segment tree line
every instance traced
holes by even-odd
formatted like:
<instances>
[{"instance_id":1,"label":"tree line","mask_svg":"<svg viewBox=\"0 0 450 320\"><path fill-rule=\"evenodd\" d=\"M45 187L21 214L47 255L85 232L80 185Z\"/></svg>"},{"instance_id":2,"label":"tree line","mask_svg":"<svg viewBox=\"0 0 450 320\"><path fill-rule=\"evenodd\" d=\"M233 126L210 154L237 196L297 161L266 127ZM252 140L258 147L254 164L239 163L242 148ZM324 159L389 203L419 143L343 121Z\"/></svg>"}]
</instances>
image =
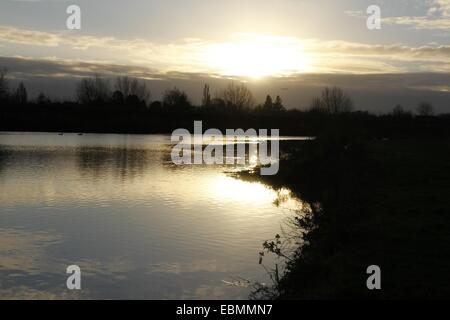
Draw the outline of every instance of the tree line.
<instances>
[{"instance_id":1,"label":"tree line","mask_svg":"<svg viewBox=\"0 0 450 320\"><path fill-rule=\"evenodd\" d=\"M76 86L75 103L88 106L103 105L126 106L144 109L173 111L190 109L195 108L186 92L175 87L165 91L161 101L152 101L151 91L144 80L125 76L120 76L113 79L109 79L94 75L96 76L81 79ZM212 96L210 86L206 83L203 89L202 98L200 107L208 110L233 111L280 112L286 111L282 98L278 96L274 99L269 94L263 103L257 104L251 90L243 83L230 82L226 88ZM314 97L306 111L319 114L336 114L349 113L354 110L354 102L348 93L337 87L326 87L322 91L320 96ZM0 103L12 105L25 105L29 103L40 105L50 105L55 102L48 96L41 92L34 100L30 101L26 87L21 81L15 89L11 89L7 76L7 71L4 67L0 72ZM420 102L416 108L416 114L420 116L434 116L434 108L429 102ZM392 109L390 115L397 117L413 117L413 112L405 110L403 106L399 104Z\"/></svg>"}]
</instances>

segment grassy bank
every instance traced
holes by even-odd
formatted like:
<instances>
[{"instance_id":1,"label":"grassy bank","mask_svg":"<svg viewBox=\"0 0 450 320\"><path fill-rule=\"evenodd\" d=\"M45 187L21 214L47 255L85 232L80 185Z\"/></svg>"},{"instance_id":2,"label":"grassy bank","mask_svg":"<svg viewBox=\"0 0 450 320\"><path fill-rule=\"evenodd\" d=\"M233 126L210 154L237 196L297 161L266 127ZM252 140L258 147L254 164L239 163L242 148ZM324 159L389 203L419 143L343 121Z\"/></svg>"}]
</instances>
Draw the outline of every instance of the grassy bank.
<instances>
[{"instance_id":1,"label":"grassy bank","mask_svg":"<svg viewBox=\"0 0 450 320\"><path fill-rule=\"evenodd\" d=\"M288 186L301 198L312 204L321 204L313 207L312 212L295 220L295 226L299 232L298 249L289 254L284 274L275 280L274 287L264 292L265 296L284 299L373 298L447 298L450 293L450 195L450 139L428 139L354 140L331 135L302 145L289 144L283 146L284 155L278 176L263 178L265 182L275 187ZM369 291L366 286L366 268L370 265L380 265L382 274L382 291ZM276 254L283 254L280 244L275 241L266 243L266 250ZM243 178L256 179L260 178L243 174ZM306 241L306 245L300 245L302 238ZM310 231L302 235L302 230Z\"/></svg>"}]
</instances>

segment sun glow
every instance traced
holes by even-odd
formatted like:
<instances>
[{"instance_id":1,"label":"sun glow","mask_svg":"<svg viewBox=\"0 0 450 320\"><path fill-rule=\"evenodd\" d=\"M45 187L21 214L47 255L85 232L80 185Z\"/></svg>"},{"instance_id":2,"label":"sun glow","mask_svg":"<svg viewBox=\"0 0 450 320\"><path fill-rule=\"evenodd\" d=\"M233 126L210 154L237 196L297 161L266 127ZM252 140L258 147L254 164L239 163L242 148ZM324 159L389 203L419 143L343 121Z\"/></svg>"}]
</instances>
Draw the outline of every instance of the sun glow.
<instances>
[{"instance_id":1,"label":"sun glow","mask_svg":"<svg viewBox=\"0 0 450 320\"><path fill-rule=\"evenodd\" d=\"M252 34L240 34L232 36L232 41L228 42L212 44L207 47L203 56L203 60L208 67L225 76L239 76L257 78L268 76L273 76L286 75L308 71L311 65L310 58L304 52L304 47L298 40L294 38Z\"/></svg>"}]
</instances>

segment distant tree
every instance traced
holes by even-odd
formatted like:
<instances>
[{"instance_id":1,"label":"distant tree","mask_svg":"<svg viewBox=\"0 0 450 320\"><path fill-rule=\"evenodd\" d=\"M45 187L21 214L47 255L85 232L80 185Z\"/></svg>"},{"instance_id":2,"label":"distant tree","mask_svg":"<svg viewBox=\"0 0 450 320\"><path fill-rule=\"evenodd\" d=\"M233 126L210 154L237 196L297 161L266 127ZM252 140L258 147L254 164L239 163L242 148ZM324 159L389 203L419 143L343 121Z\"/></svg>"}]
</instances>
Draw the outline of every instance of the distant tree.
<instances>
[{"instance_id":1,"label":"distant tree","mask_svg":"<svg viewBox=\"0 0 450 320\"><path fill-rule=\"evenodd\" d=\"M274 106L272 97L269 94L268 96L267 94L266 99L262 107L264 109L262 110L268 111L272 111L273 107Z\"/></svg>"},{"instance_id":2,"label":"distant tree","mask_svg":"<svg viewBox=\"0 0 450 320\"><path fill-rule=\"evenodd\" d=\"M323 104L322 99L318 97L314 97L311 103L310 110L312 112L321 113L325 113L326 111L326 110Z\"/></svg>"},{"instance_id":3,"label":"distant tree","mask_svg":"<svg viewBox=\"0 0 450 320\"><path fill-rule=\"evenodd\" d=\"M51 103L51 99L44 94L43 92L40 92L36 99L36 103L39 105L44 105L49 104Z\"/></svg>"},{"instance_id":4,"label":"distant tree","mask_svg":"<svg viewBox=\"0 0 450 320\"><path fill-rule=\"evenodd\" d=\"M267 94L264 104L260 105L256 107L256 110L267 112L277 112L285 110L282 100L280 96L277 96L274 102L271 96Z\"/></svg>"},{"instance_id":5,"label":"distant tree","mask_svg":"<svg viewBox=\"0 0 450 320\"><path fill-rule=\"evenodd\" d=\"M202 104L203 107L207 107L211 106L211 100L210 89L209 85L205 84L203 91Z\"/></svg>"},{"instance_id":6,"label":"distant tree","mask_svg":"<svg viewBox=\"0 0 450 320\"><path fill-rule=\"evenodd\" d=\"M329 88L327 87L322 91L321 102L326 111L331 114L337 114L342 113L351 112L353 108L353 102L349 95L347 94L341 89L337 87Z\"/></svg>"},{"instance_id":7,"label":"distant tree","mask_svg":"<svg viewBox=\"0 0 450 320\"><path fill-rule=\"evenodd\" d=\"M284 104L283 106L283 102L280 96L278 94L275 100L275 104L274 102L273 107L274 111L284 111L285 109Z\"/></svg>"},{"instance_id":8,"label":"distant tree","mask_svg":"<svg viewBox=\"0 0 450 320\"><path fill-rule=\"evenodd\" d=\"M112 102L116 105L123 105L125 103L125 99L124 94L119 90L117 90L113 92L112 97Z\"/></svg>"},{"instance_id":9,"label":"distant tree","mask_svg":"<svg viewBox=\"0 0 450 320\"><path fill-rule=\"evenodd\" d=\"M150 105L150 109L153 110L158 110L162 109L162 105L161 101L153 101Z\"/></svg>"},{"instance_id":10,"label":"distant tree","mask_svg":"<svg viewBox=\"0 0 450 320\"><path fill-rule=\"evenodd\" d=\"M22 81L21 83L20 81L19 86L18 86L14 95L14 99L17 104L21 104L22 105L27 104L28 100L28 96L26 88Z\"/></svg>"},{"instance_id":11,"label":"distant tree","mask_svg":"<svg viewBox=\"0 0 450 320\"><path fill-rule=\"evenodd\" d=\"M178 88L173 88L175 89L168 90L164 93L163 98L163 106L166 108L188 108L192 105L191 104L187 95L184 91L179 90Z\"/></svg>"},{"instance_id":12,"label":"distant tree","mask_svg":"<svg viewBox=\"0 0 450 320\"><path fill-rule=\"evenodd\" d=\"M4 101L8 99L9 93L9 88L7 78L6 79L7 73L7 69L0 69L0 101Z\"/></svg>"},{"instance_id":13,"label":"distant tree","mask_svg":"<svg viewBox=\"0 0 450 320\"><path fill-rule=\"evenodd\" d=\"M405 112L403 107L401 106L403 105L397 104L394 108L392 112L392 115L397 116L402 116Z\"/></svg>"},{"instance_id":14,"label":"distant tree","mask_svg":"<svg viewBox=\"0 0 450 320\"><path fill-rule=\"evenodd\" d=\"M417 108L417 112L419 116L432 116L434 112L433 110L433 106L429 103L425 102L423 102L419 104Z\"/></svg>"},{"instance_id":15,"label":"distant tree","mask_svg":"<svg viewBox=\"0 0 450 320\"><path fill-rule=\"evenodd\" d=\"M146 105L145 101L140 99L137 95L128 95L125 100L125 104L129 106L140 107L140 106L145 107L146 107Z\"/></svg>"},{"instance_id":16,"label":"distant tree","mask_svg":"<svg viewBox=\"0 0 450 320\"><path fill-rule=\"evenodd\" d=\"M237 110L243 110L252 108L254 105L254 100L253 95L246 85L242 83L237 85L233 82L228 85L228 87L222 92L222 97L228 107L231 107Z\"/></svg>"},{"instance_id":17,"label":"distant tree","mask_svg":"<svg viewBox=\"0 0 450 320\"><path fill-rule=\"evenodd\" d=\"M411 112L404 110L404 109L401 104L397 104L394 108L392 112L392 115L396 117L408 117L412 116Z\"/></svg>"},{"instance_id":18,"label":"distant tree","mask_svg":"<svg viewBox=\"0 0 450 320\"><path fill-rule=\"evenodd\" d=\"M222 110L226 108L226 103L224 99L217 97L213 99L212 99L211 103L211 107L218 110Z\"/></svg>"},{"instance_id":19,"label":"distant tree","mask_svg":"<svg viewBox=\"0 0 450 320\"><path fill-rule=\"evenodd\" d=\"M137 79L125 76L123 77L117 77L115 81L115 90L122 93L125 101L126 101L129 96L136 96L139 101L144 101L146 104L149 103L151 96L151 92L147 87L145 82Z\"/></svg>"},{"instance_id":20,"label":"distant tree","mask_svg":"<svg viewBox=\"0 0 450 320\"><path fill-rule=\"evenodd\" d=\"M97 75L92 78L87 78L83 79L78 83L76 91L78 101L83 104L87 104L104 103L108 100L109 96L110 88L109 81L105 80Z\"/></svg>"}]
</instances>

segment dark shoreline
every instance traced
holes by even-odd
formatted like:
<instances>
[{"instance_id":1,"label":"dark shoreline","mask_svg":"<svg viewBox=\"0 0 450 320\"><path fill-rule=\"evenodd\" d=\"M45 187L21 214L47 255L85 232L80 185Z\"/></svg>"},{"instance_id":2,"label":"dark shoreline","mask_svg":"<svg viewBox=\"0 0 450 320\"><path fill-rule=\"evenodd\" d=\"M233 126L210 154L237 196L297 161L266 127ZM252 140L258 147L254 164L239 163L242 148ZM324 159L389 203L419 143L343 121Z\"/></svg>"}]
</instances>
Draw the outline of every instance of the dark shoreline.
<instances>
[{"instance_id":1,"label":"dark shoreline","mask_svg":"<svg viewBox=\"0 0 450 320\"><path fill-rule=\"evenodd\" d=\"M243 179L261 181L276 189L287 186L301 199L312 205L312 211L304 216L300 215L293 221L298 233L298 243L304 239L308 245L299 245L286 262L284 274L272 274L274 281L272 288L255 288L254 298L285 299L415 299L446 299L450 293L450 245L450 213L450 139L408 139L339 141L323 137L317 141L305 142L301 147L284 144L285 159L280 163L280 173L273 177L262 177L255 173L243 173L238 176ZM379 265L382 273L382 290L368 290L366 268L371 265ZM264 252L281 256L285 254L282 249L283 236L264 243Z\"/></svg>"},{"instance_id":2,"label":"dark shoreline","mask_svg":"<svg viewBox=\"0 0 450 320\"><path fill-rule=\"evenodd\" d=\"M127 107L107 106L88 106L66 103L47 106L42 106L33 104L5 106L0 106L0 131L43 132L106 133L153 134L172 133L175 129L183 128L193 131L194 121L203 121L203 129L216 128L223 131L227 129L280 129L280 134L284 136L316 136L330 132L336 132L336 128L341 127L346 128L346 134L357 135L367 138L402 138L437 137L450 136L450 116L445 114L434 116L414 116L376 115L359 111L340 114L324 114L311 111L290 110L286 111L266 112L255 110L233 111L217 110L200 107L193 107L183 110L170 110L146 108L135 109Z\"/></svg>"}]
</instances>

